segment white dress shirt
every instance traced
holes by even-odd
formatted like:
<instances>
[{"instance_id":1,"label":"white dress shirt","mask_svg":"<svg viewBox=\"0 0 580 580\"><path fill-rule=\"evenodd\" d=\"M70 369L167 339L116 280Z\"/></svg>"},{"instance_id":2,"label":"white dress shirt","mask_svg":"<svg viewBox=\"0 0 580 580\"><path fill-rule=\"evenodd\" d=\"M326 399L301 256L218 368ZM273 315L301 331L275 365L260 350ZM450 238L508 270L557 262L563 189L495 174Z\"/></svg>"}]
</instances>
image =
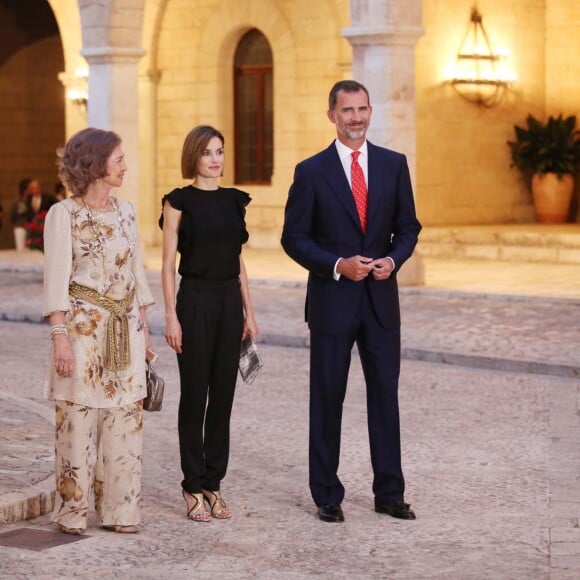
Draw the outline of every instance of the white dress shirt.
<instances>
[{"instance_id":1,"label":"white dress shirt","mask_svg":"<svg viewBox=\"0 0 580 580\"><path fill-rule=\"evenodd\" d=\"M351 189L352 189L351 176L352 154L354 150L349 148L337 139L335 141L335 145L338 153ZM362 146L358 150L360 154L357 161L362 169L368 191L368 159L367 142L365 140Z\"/></svg>"},{"instance_id":2,"label":"white dress shirt","mask_svg":"<svg viewBox=\"0 0 580 580\"><path fill-rule=\"evenodd\" d=\"M335 145L350 187L352 188L351 177L352 155L354 150L346 146L336 138ZM366 139L358 150L360 154L358 158L358 162L362 170L368 190L368 151L367 142ZM337 272L337 267L342 257L335 262L333 273L333 278L337 281L339 280L341 275ZM393 269L396 267L393 259L389 257L389 258L393 264Z\"/></svg>"}]
</instances>

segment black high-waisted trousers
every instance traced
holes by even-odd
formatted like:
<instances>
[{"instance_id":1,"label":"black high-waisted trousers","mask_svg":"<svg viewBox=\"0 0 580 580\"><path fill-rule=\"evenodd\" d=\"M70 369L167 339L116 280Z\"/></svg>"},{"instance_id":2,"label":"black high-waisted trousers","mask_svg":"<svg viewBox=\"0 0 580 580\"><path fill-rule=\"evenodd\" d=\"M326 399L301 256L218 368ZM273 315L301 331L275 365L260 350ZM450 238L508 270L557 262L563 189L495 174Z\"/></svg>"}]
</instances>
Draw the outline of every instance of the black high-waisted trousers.
<instances>
[{"instance_id":1,"label":"black high-waisted trousers","mask_svg":"<svg viewBox=\"0 0 580 580\"><path fill-rule=\"evenodd\" d=\"M177 355L180 375L181 389L178 418L178 426L182 472L183 476L182 488L190 493L198 493L203 489L215 491L220 489L220 483L226 473L229 454L230 420L238 368L243 321L243 311L239 279L216 281L194 279L183 277L177 295L176 309L182 330L182 353Z\"/></svg>"}]
</instances>

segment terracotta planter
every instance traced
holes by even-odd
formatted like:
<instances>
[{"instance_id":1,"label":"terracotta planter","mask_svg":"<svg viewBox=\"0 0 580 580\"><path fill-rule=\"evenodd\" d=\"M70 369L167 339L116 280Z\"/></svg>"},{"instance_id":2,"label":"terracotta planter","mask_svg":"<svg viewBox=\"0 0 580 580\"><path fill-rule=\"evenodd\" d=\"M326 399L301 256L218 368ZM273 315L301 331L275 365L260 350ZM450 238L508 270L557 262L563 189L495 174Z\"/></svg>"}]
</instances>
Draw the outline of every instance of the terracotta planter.
<instances>
[{"instance_id":1,"label":"terracotta planter","mask_svg":"<svg viewBox=\"0 0 580 580\"><path fill-rule=\"evenodd\" d=\"M570 174L565 174L560 178L554 173L535 173L532 179L532 192L536 215L537 219L539 223L566 223L574 187L574 177Z\"/></svg>"}]
</instances>

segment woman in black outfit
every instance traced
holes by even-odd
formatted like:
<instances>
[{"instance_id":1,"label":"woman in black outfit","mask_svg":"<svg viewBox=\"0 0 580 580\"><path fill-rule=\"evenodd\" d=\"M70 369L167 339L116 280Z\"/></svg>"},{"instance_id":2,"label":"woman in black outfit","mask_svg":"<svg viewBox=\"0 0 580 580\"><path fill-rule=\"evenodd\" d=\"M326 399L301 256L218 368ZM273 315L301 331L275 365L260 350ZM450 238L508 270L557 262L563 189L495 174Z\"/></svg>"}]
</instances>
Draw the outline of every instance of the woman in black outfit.
<instances>
[{"instance_id":1,"label":"woman in black outfit","mask_svg":"<svg viewBox=\"0 0 580 580\"><path fill-rule=\"evenodd\" d=\"M182 487L188 517L194 521L209 522L212 518L227 519L232 515L220 493L220 484L225 475L229 456L229 427L242 338L249 334L256 340L258 331L250 298L247 276L241 253L242 245L249 239L245 224L245 208L251 200L249 194L234 188L223 188L218 185L224 166L224 138L220 132L210 126L197 126L186 136L181 157L182 177L194 180L192 185L175 189L163 198L163 212L160 224L163 229L163 254L162 277L166 322L165 338L177 354L181 386L178 421L181 461L183 476ZM180 252L179 273L182 279L175 300L175 253Z\"/></svg>"}]
</instances>

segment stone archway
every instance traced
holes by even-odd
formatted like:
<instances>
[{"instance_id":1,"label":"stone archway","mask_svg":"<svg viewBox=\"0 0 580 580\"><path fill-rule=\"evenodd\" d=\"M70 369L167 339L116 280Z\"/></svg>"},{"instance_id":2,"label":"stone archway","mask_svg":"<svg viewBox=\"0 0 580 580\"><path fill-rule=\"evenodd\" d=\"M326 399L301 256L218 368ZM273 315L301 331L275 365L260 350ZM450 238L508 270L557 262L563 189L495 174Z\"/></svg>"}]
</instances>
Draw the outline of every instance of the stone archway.
<instances>
[{"instance_id":1,"label":"stone archway","mask_svg":"<svg viewBox=\"0 0 580 580\"><path fill-rule=\"evenodd\" d=\"M17 2L2 0L0 6L0 124L0 200L4 209L4 226L0 231L0 248L13 248L12 229L9 218L10 207L17 196L19 180L28 177L37 177L44 192L53 193L56 180L55 150L64 141L65 133L63 91L57 75L64 67L63 47L59 33L59 28L51 7L46 0L21 0Z\"/></svg>"}]
</instances>

